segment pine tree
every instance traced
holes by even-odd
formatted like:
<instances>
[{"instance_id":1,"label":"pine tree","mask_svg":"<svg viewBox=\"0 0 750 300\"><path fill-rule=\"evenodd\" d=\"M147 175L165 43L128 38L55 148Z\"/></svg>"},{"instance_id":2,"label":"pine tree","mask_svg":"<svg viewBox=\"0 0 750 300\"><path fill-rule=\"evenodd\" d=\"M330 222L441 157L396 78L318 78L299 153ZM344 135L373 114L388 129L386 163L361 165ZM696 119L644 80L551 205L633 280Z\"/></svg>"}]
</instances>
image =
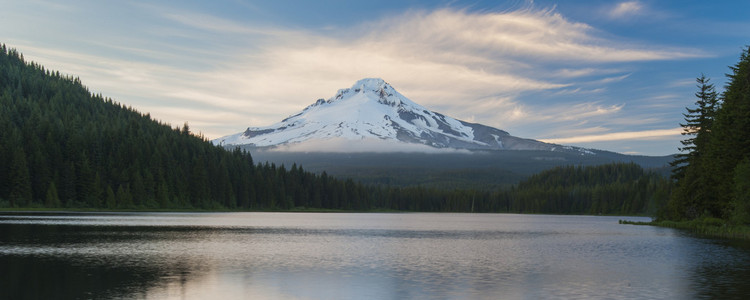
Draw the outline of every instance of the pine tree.
<instances>
[{"instance_id":1,"label":"pine tree","mask_svg":"<svg viewBox=\"0 0 750 300\"><path fill-rule=\"evenodd\" d=\"M734 175L734 198L732 202L732 221L739 224L745 224L750 223L750 159L746 159L735 168Z\"/></svg>"},{"instance_id":2,"label":"pine tree","mask_svg":"<svg viewBox=\"0 0 750 300\"><path fill-rule=\"evenodd\" d=\"M94 183L92 192L92 196L87 198L92 202L86 203L91 207L95 207L97 208L102 207L104 198L106 196L104 188L101 177L99 172L96 172L94 179Z\"/></svg>"},{"instance_id":3,"label":"pine tree","mask_svg":"<svg viewBox=\"0 0 750 300\"><path fill-rule=\"evenodd\" d=\"M107 186L106 190L106 194L105 203L106 207L111 209L116 208L117 204L115 193L112 189L111 186Z\"/></svg>"},{"instance_id":4,"label":"pine tree","mask_svg":"<svg viewBox=\"0 0 750 300\"><path fill-rule=\"evenodd\" d=\"M190 172L190 194L191 204L196 207L208 208L208 203L211 196L209 186L209 177L206 169L204 160L202 158L193 159L191 174Z\"/></svg>"},{"instance_id":5,"label":"pine tree","mask_svg":"<svg viewBox=\"0 0 750 300\"><path fill-rule=\"evenodd\" d=\"M125 187L122 185L120 185L115 196L117 205L117 207L124 208L132 208L134 207L133 202L133 198L131 193L129 187Z\"/></svg>"},{"instance_id":6,"label":"pine tree","mask_svg":"<svg viewBox=\"0 0 750 300\"><path fill-rule=\"evenodd\" d=\"M61 201L64 206L69 206L74 205L76 198L76 169L72 161L67 163L62 163L60 173L58 177L59 178L54 180L59 183L58 191L60 196Z\"/></svg>"},{"instance_id":7,"label":"pine tree","mask_svg":"<svg viewBox=\"0 0 750 300\"><path fill-rule=\"evenodd\" d=\"M157 201L160 208L168 208L169 206L169 194L168 189L166 184L159 184L157 189L156 200Z\"/></svg>"},{"instance_id":8,"label":"pine tree","mask_svg":"<svg viewBox=\"0 0 750 300\"><path fill-rule=\"evenodd\" d=\"M185 122L183 125L183 126L180 131L183 135L189 135L191 134L190 129L188 122Z\"/></svg>"},{"instance_id":9,"label":"pine tree","mask_svg":"<svg viewBox=\"0 0 750 300\"><path fill-rule=\"evenodd\" d=\"M707 154L712 135L718 100L714 87L705 76L702 75L696 79L699 91L694 94L699 99L695 102L696 108L686 108L685 124L680 124L684 130L682 134L689 137L681 142L684 147L679 149L684 152L677 155L675 160L670 164L674 167L672 177L677 180L677 188L673 197L671 206L674 210L669 218L674 219L693 219L707 213L717 216L721 214L716 205L716 194L714 189L715 185L707 174L712 166L710 158Z\"/></svg>"},{"instance_id":10,"label":"pine tree","mask_svg":"<svg viewBox=\"0 0 750 300\"><path fill-rule=\"evenodd\" d=\"M97 195L95 195L96 187L96 180L94 172L85 153L81 153L76 164L76 190L77 200L90 207L95 207L96 199Z\"/></svg>"},{"instance_id":11,"label":"pine tree","mask_svg":"<svg viewBox=\"0 0 750 300\"><path fill-rule=\"evenodd\" d=\"M9 172L9 176L11 184L9 198L11 206L26 206L30 204L32 196L31 181L26 159L26 155L22 148L18 147L13 153Z\"/></svg>"},{"instance_id":12,"label":"pine tree","mask_svg":"<svg viewBox=\"0 0 750 300\"><path fill-rule=\"evenodd\" d=\"M46 193L45 204L46 207L60 207L61 205L56 186L54 182L55 181L51 182L48 188Z\"/></svg>"},{"instance_id":13,"label":"pine tree","mask_svg":"<svg viewBox=\"0 0 750 300\"><path fill-rule=\"evenodd\" d=\"M695 102L696 108L686 108L687 112L684 116L686 123L680 124L683 128L682 135L689 136L681 142L684 147L678 149L683 152L688 152L676 155L676 159L671 163L673 167L673 178L680 179L684 177L685 170L689 165L693 165L698 163L706 150L717 107L717 94L713 85L709 83L710 79L706 78L703 74L696 79L699 91L694 94L699 99Z\"/></svg>"},{"instance_id":14,"label":"pine tree","mask_svg":"<svg viewBox=\"0 0 750 300\"><path fill-rule=\"evenodd\" d=\"M145 203L147 197L144 185L143 178L139 172L135 172L132 174L131 181L132 183L130 187L130 193L132 196L133 202L135 206L143 206Z\"/></svg>"}]
</instances>

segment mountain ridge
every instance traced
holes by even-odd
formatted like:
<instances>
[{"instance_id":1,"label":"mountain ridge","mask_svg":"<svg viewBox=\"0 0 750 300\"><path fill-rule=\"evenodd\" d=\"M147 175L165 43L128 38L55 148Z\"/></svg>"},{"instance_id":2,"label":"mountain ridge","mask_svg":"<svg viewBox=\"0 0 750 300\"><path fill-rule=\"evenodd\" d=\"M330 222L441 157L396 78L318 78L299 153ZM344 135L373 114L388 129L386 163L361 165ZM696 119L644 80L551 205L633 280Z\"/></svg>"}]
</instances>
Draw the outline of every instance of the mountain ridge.
<instances>
[{"instance_id":1,"label":"mountain ridge","mask_svg":"<svg viewBox=\"0 0 750 300\"><path fill-rule=\"evenodd\" d=\"M297 151L331 151L331 147L320 147L327 142L334 142L338 139L343 142L335 146L344 148L342 152L347 152L347 143L368 140L371 146L375 140L387 152L395 152L407 149L417 152L428 152L435 149L488 150L536 150L574 152L593 155L588 149L551 144L513 136L503 130L481 124L462 121L428 109L414 102L401 94L381 78L366 78L358 81L349 88L338 90L336 94L327 100L319 99L298 113L292 115L273 125L262 127L249 127L245 131L213 140L214 144L226 147L236 147L264 149L279 149L290 147Z\"/></svg>"}]
</instances>

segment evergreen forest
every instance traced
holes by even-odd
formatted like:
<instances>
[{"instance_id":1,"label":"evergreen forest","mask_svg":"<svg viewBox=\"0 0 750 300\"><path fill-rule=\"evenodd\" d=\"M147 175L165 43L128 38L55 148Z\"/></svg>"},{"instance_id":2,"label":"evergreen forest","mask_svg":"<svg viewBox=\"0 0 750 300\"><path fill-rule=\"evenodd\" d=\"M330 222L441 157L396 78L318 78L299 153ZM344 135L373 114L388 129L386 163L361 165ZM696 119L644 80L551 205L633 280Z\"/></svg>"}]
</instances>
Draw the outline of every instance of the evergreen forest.
<instances>
[{"instance_id":1,"label":"evergreen forest","mask_svg":"<svg viewBox=\"0 0 750 300\"><path fill-rule=\"evenodd\" d=\"M574 166L560 167L537 174L510 188L488 189L455 189L413 186L366 185L354 181L334 178L324 173L312 173L295 164L288 166L254 162L251 154L238 149L225 149L213 145L200 135L192 133L188 124L174 128L113 100L90 92L79 79L52 71L32 62L26 62L19 52L2 45L0 51L0 208L142 209L275 210L325 209L366 211L381 210L444 212L493 212L583 214L652 214L664 207L673 187L671 180L632 163L620 163L589 167ZM730 174L735 177L749 173L746 154L733 156L733 162L745 161L745 166ZM692 176L693 156L681 156L688 164L681 169L684 177ZM716 126L733 126L730 121L717 119ZM683 205L672 199L670 211L680 212L674 205ZM735 190L740 186L733 183L719 188Z\"/></svg>"},{"instance_id":2,"label":"evergreen forest","mask_svg":"<svg viewBox=\"0 0 750 300\"><path fill-rule=\"evenodd\" d=\"M681 152L673 163L674 171L672 176L675 181L675 188L667 205L657 217L661 220L686 221L709 218L719 219L738 225L750 223L750 47L745 47L740 56L739 62L730 67L730 72L726 75L728 80L723 92L718 94L714 85L703 75L697 78L696 106L686 108L683 134L685 138L682 142Z\"/></svg>"}]
</instances>

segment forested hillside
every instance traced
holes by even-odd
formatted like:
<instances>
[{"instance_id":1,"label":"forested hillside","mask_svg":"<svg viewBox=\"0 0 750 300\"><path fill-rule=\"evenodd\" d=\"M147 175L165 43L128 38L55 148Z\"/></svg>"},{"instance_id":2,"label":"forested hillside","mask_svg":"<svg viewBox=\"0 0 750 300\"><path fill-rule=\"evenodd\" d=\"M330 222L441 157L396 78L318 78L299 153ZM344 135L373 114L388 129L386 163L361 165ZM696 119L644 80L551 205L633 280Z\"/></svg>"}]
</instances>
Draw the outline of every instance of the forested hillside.
<instances>
[{"instance_id":1,"label":"forested hillside","mask_svg":"<svg viewBox=\"0 0 750 300\"><path fill-rule=\"evenodd\" d=\"M671 188L670 180L658 174L646 171L636 164L614 163L605 165L584 167L578 166L559 167L544 171L523 181L516 187L491 191L470 189L466 190L442 190L438 188L393 188L381 189L371 192L384 193L388 197L377 197L375 203L391 209L424 211L461 212L541 213L560 214L652 214L664 206L669 196Z\"/></svg>"},{"instance_id":2,"label":"forested hillside","mask_svg":"<svg viewBox=\"0 0 750 300\"><path fill-rule=\"evenodd\" d=\"M730 67L729 80L722 94L717 93L712 83L704 75L697 79L698 87L695 106L687 109L683 126L686 138L683 142L682 152L673 164L676 168L673 176L678 183L667 208L659 215L662 220L690 220L707 217L719 218L739 224L750 223L750 47L745 47L737 64Z\"/></svg>"},{"instance_id":3,"label":"forested hillside","mask_svg":"<svg viewBox=\"0 0 750 300\"><path fill-rule=\"evenodd\" d=\"M0 206L21 207L158 208L221 208L274 209L295 207L296 194L303 190L311 194L310 205L317 207L336 207L355 208L342 203L353 189L354 183L334 180L325 175L314 175L294 166L290 170L272 165L254 165L250 154L215 147L204 139L191 134L187 124L178 129L152 120L150 116L90 92L78 79L47 70L34 63L26 63L20 53L3 45L0 51Z\"/></svg>"},{"instance_id":4,"label":"forested hillside","mask_svg":"<svg viewBox=\"0 0 750 300\"><path fill-rule=\"evenodd\" d=\"M523 150L496 150L494 151L474 151L470 153L416 153L343 153L262 151L252 152L255 161L289 165L296 163L304 166L306 170L318 173L325 171L330 175L339 178L349 178L365 184L404 187L421 186L427 188L454 189L470 189L484 191L493 191L510 187L534 174L560 166L594 166L620 162L627 163L634 162L645 169L656 170L667 177L670 173L669 162L673 160L674 156L662 156L658 157L626 155L598 150L590 150L596 155L583 155L567 152Z\"/></svg>"},{"instance_id":5,"label":"forested hillside","mask_svg":"<svg viewBox=\"0 0 750 300\"><path fill-rule=\"evenodd\" d=\"M601 214L653 214L665 203L671 192L670 180L658 174L644 171L641 167L633 163L628 164L618 163L589 167L561 167L535 175L524 181L520 184L515 192L518 202L527 210L549 213Z\"/></svg>"}]
</instances>

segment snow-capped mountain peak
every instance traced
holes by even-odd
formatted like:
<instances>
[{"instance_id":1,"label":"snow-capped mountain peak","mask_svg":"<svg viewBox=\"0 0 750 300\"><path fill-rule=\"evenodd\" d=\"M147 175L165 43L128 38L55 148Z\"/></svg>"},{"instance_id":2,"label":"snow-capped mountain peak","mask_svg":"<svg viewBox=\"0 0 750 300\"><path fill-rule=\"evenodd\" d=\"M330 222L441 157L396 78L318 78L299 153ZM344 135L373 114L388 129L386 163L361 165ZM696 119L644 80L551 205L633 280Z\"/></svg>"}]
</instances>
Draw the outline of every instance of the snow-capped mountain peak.
<instances>
[{"instance_id":1,"label":"snow-capped mountain peak","mask_svg":"<svg viewBox=\"0 0 750 300\"><path fill-rule=\"evenodd\" d=\"M330 144L341 146L376 141L395 146L391 149L404 149L396 146L408 144L441 149L447 148L477 150L481 149L536 150L548 150L553 151L562 147L537 141L513 137L506 132L492 127L461 121L429 110L403 96L389 84L380 78L368 78L357 81L349 88L341 89L328 100L320 99L298 113L284 119L280 122L267 127L251 127L243 132L213 140L215 144L232 147L237 146L264 148L301 145L327 145L326 149L330 150ZM307 146L306 150L315 150Z\"/></svg>"},{"instance_id":2,"label":"snow-capped mountain peak","mask_svg":"<svg viewBox=\"0 0 750 300\"><path fill-rule=\"evenodd\" d=\"M382 79L378 78L368 78L357 81L351 88L341 89L332 97L327 100L319 99L316 103L310 106L316 106L325 103L329 104L341 101L346 101L353 98L366 97L368 100L393 107L401 107L408 106L416 108L423 108L397 92L393 87Z\"/></svg>"}]
</instances>

